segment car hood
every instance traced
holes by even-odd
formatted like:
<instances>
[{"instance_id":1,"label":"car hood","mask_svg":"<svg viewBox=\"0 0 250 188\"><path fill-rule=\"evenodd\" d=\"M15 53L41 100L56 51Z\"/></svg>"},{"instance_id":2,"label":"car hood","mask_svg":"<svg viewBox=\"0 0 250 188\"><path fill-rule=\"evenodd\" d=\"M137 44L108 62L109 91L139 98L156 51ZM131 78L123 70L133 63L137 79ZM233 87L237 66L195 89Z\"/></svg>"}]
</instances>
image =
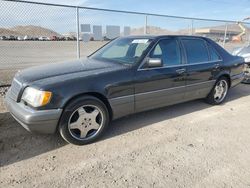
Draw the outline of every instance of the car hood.
<instances>
[{"instance_id":1,"label":"car hood","mask_svg":"<svg viewBox=\"0 0 250 188\"><path fill-rule=\"evenodd\" d=\"M87 58L89 59L79 60L71 62L55 63L38 66L22 70L17 73L15 78L20 81L26 83L30 83L32 82L50 78L64 76L70 76L70 74L75 75L75 73L83 74L83 75L87 76L91 74L98 74L98 73L110 71L122 68L125 68L125 65L122 65L118 63L114 63L101 61Z\"/></svg>"}]
</instances>

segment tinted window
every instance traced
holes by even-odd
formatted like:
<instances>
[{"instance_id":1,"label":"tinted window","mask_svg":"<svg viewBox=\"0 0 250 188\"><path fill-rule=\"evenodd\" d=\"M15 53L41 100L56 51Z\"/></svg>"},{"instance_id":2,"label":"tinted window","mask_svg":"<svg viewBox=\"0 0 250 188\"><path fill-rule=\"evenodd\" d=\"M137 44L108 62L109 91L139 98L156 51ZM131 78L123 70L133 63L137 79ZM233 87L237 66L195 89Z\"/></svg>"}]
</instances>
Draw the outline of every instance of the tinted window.
<instances>
[{"instance_id":1,"label":"tinted window","mask_svg":"<svg viewBox=\"0 0 250 188\"><path fill-rule=\"evenodd\" d=\"M217 61L221 59L220 57L214 48L211 44L208 44L210 55L211 62L212 61Z\"/></svg>"},{"instance_id":2,"label":"tinted window","mask_svg":"<svg viewBox=\"0 0 250 188\"><path fill-rule=\"evenodd\" d=\"M186 50L187 60L189 64L196 63L206 62L209 61L208 53L206 45L204 41L199 39L182 39L183 43Z\"/></svg>"},{"instance_id":3,"label":"tinted window","mask_svg":"<svg viewBox=\"0 0 250 188\"><path fill-rule=\"evenodd\" d=\"M135 55L133 56L137 57L140 57L141 55L147 47L149 45L146 43L140 43L138 44L137 45L135 51Z\"/></svg>"},{"instance_id":4,"label":"tinted window","mask_svg":"<svg viewBox=\"0 0 250 188\"><path fill-rule=\"evenodd\" d=\"M160 41L155 47L150 56L152 58L161 58L163 62L164 66L166 66L177 65L181 63L180 53L179 46L176 40L170 39L163 39L165 40L160 40Z\"/></svg>"}]
</instances>

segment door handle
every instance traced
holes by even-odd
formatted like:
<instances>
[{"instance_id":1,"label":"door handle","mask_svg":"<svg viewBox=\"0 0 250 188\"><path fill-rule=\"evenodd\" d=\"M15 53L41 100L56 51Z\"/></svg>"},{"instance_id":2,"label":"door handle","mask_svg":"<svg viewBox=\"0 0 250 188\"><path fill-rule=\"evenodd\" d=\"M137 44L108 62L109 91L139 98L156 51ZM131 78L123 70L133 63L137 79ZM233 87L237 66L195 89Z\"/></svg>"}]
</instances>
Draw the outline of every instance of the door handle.
<instances>
[{"instance_id":1,"label":"door handle","mask_svg":"<svg viewBox=\"0 0 250 188\"><path fill-rule=\"evenodd\" d=\"M187 71L186 70L185 68L181 68L183 69L178 69L177 68L176 73L181 74L182 74Z\"/></svg>"},{"instance_id":2,"label":"door handle","mask_svg":"<svg viewBox=\"0 0 250 188\"><path fill-rule=\"evenodd\" d=\"M220 66L220 64L215 64L214 67L216 69L218 69Z\"/></svg>"}]
</instances>

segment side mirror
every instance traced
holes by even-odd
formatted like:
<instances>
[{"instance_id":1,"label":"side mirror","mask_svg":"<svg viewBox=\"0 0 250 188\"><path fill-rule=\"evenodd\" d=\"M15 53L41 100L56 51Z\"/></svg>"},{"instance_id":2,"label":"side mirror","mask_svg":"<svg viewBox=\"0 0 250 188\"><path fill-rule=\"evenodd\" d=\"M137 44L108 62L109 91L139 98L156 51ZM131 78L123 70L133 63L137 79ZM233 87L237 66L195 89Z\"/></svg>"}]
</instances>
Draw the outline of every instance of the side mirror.
<instances>
[{"instance_id":1,"label":"side mirror","mask_svg":"<svg viewBox=\"0 0 250 188\"><path fill-rule=\"evenodd\" d=\"M147 59L146 68L153 68L162 67L163 65L162 60L159 58L149 58Z\"/></svg>"}]
</instances>

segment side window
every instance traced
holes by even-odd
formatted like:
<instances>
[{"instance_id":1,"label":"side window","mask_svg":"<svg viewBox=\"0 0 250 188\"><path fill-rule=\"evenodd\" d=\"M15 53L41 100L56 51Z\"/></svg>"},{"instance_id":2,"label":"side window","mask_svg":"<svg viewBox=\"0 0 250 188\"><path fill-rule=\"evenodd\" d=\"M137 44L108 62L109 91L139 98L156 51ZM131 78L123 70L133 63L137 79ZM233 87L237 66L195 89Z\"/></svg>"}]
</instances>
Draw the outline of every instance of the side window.
<instances>
[{"instance_id":1,"label":"side window","mask_svg":"<svg viewBox=\"0 0 250 188\"><path fill-rule=\"evenodd\" d=\"M174 39L163 39L165 40L160 40L160 41L155 47L153 51L151 52L150 57L151 58L161 58L164 66L168 66L181 64L181 59L179 46L176 40Z\"/></svg>"},{"instance_id":2,"label":"side window","mask_svg":"<svg viewBox=\"0 0 250 188\"><path fill-rule=\"evenodd\" d=\"M139 43L136 47L134 56L136 57L140 57L141 55L144 51L148 45L147 43Z\"/></svg>"},{"instance_id":3,"label":"side window","mask_svg":"<svg viewBox=\"0 0 250 188\"><path fill-rule=\"evenodd\" d=\"M210 60L213 61L217 61L222 59L220 57L214 48L211 44L208 44L208 46L210 54Z\"/></svg>"},{"instance_id":4,"label":"side window","mask_svg":"<svg viewBox=\"0 0 250 188\"><path fill-rule=\"evenodd\" d=\"M209 61L208 50L207 52L207 47L204 41L200 39L182 39L183 44L186 50L187 60L189 64L198 63L200 63Z\"/></svg>"}]
</instances>

